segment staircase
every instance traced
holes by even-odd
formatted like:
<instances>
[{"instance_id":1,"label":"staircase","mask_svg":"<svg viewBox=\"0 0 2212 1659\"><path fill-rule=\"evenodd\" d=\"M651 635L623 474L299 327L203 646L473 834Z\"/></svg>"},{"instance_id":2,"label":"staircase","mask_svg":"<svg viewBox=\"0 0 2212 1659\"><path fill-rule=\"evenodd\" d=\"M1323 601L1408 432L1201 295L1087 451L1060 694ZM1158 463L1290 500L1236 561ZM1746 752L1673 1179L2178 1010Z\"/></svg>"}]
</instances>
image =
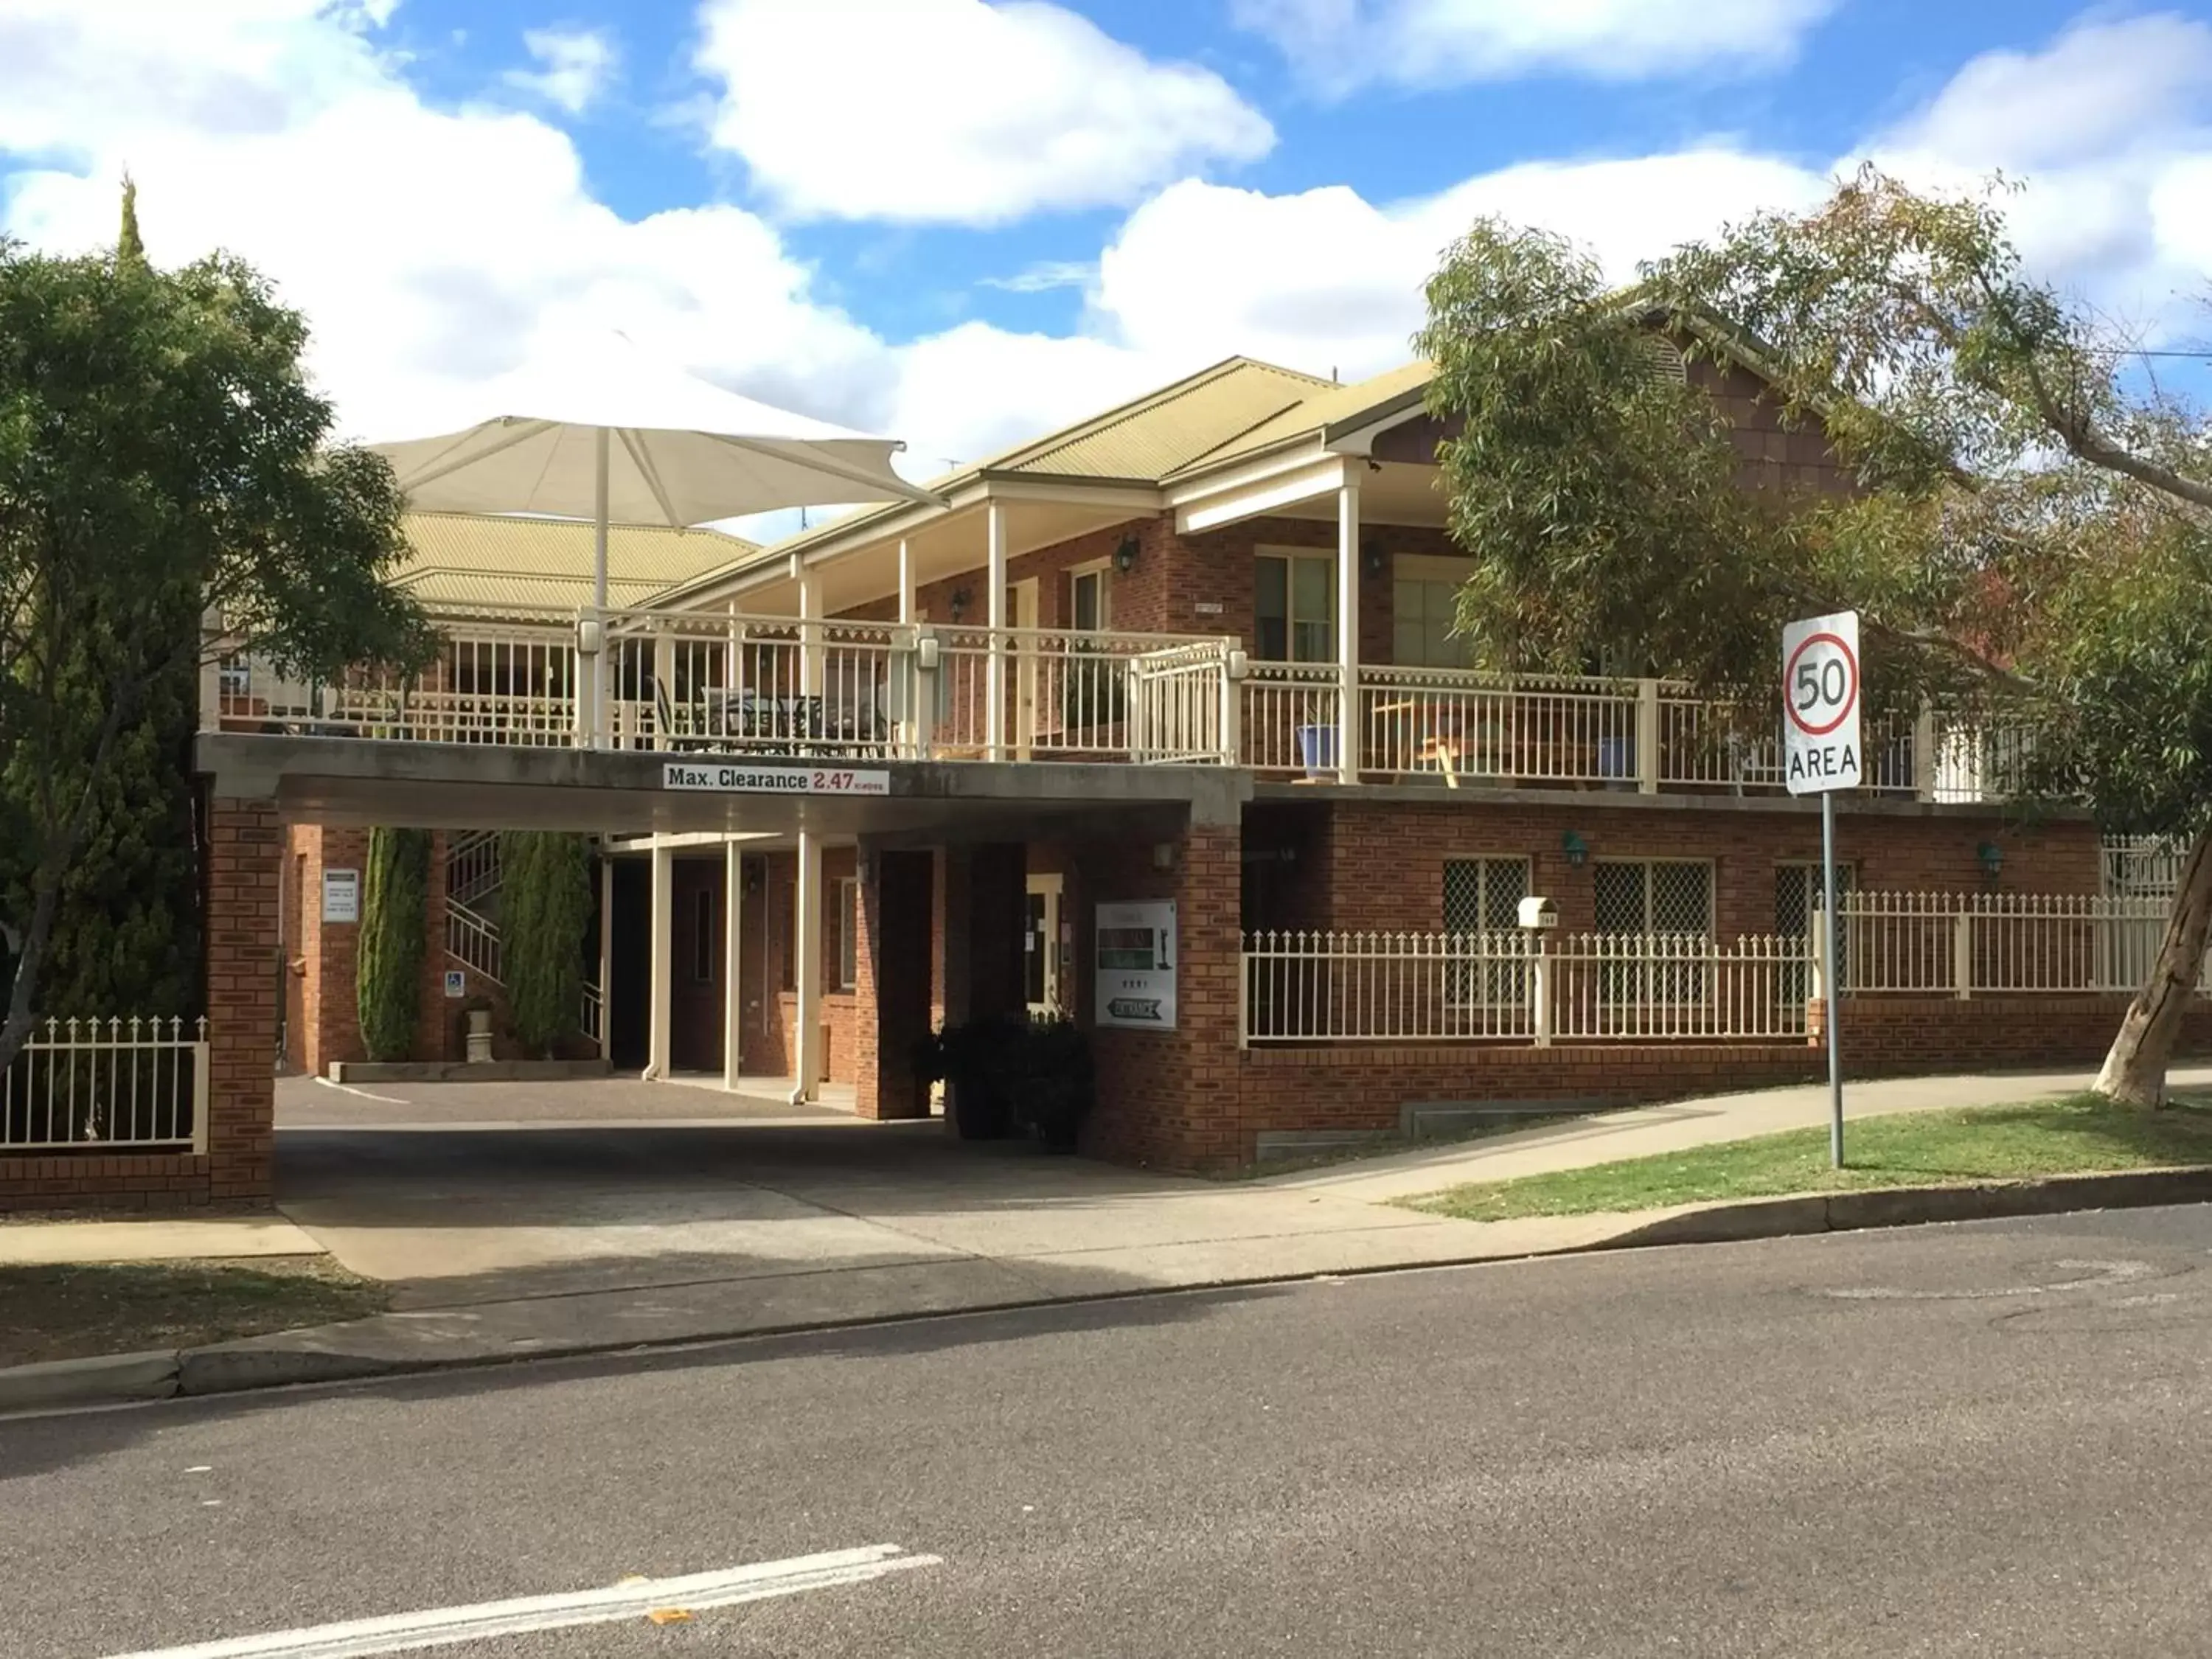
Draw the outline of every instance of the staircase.
<instances>
[{"instance_id":1,"label":"staircase","mask_svg":"<svg viewBox=\"0 0 2212 1659\"><path fill-rule=\"evenodd\" d=\"M447 908L445 949L449 962L491 985L504 988L500 921L501 869L499 831L470 831L453 834L447 844ZM587 978L582 988L578 1025L584 1034L604 1045L604 1007L601 988Z\"/></svg>"},{"instance_id":2,"label":"staircase","mask_svg":"<svg viewBox=\"0 0 2212 1659\"><path fill-rule=\"evenodd\" d=\"M446 949L449 960L495 985L503 985L498 916L501 877L498 831L471 831L455 835L448 842L446 865L447 899Z\"/></svg>"}]
</instances>

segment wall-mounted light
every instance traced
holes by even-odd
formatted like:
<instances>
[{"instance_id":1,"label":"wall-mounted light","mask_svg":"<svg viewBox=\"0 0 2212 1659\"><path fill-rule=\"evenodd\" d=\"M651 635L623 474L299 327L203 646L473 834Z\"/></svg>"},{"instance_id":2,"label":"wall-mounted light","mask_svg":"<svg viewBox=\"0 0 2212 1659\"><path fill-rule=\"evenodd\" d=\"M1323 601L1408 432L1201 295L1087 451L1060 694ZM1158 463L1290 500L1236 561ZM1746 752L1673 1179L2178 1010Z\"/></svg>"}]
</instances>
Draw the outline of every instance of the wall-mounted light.
<instances>
[{"instance_id":1,"label":"wall-mounted light","mask_svg":"<svg viewBox=\"0 0 2212 1659\"><path fill-rule=\"evenodd\" d=\"M1381 576L1385 568L1385 556L1378 542L1370 538L1363 545L1363 561L1365 572L1370 577Z\"/></svg>"},{"instance_id":2,"label":"wall-mounted light","mask_svg":"<svg viewBox=\"0 0 2212 1659\"><path fill-rule=\"evenodd\" d=\"M1570 830L1562 835L1561 849L1571 867L1581 868L1588 861L1589 851L1586 842L1577 832Z\"/></svg>"},{"instance_id":3,"label":"wall-mounted light","mask_svg":"<svg viewBox=\"0 0 2212 1659\"><path fill-rule=\"evenodd\" d=\"M1113 557L1114 567L1118 573L1127 574L1132 570L1137 560L1139 550L1138 540L1133 534L1123 538L1117 546Z\"/></svg>"},{"instance_id":4,"label":"wall-mounted light","mask_svg":"<svg viewBox=\"0 0 2212 1659\"><path fill-rule=\"evenodd\" d=\"M963 586L954 590L950 598L949 609L951 620L957 623L960 621L971 602L971 592L969 588Z\"/></svg>"},{"instance_id":5,"label":"wall-mounted light","mask_svg":"<svg viewBox=\"0 0 2212 1659\"><path fill-rule=\"evenodd\" d=\"M1152 860L1154 870L1167 872L1175 868L1176 858L1176 848L1173 842L1159 842L1152 844Z\"/></svg>"},{"instance_id":6,"label":"wall-mounted light","mask_svg":"<svg viewBox=\"0 0 2212 1659\"><path fill-rule=\"evenodd\" d=\"M1977 848L1977 857L1985 879L1993 886L2001 876L2003 862L2003 853L2002 848L1993 842L1984 842Z\"/></svg>"}]
</instances>

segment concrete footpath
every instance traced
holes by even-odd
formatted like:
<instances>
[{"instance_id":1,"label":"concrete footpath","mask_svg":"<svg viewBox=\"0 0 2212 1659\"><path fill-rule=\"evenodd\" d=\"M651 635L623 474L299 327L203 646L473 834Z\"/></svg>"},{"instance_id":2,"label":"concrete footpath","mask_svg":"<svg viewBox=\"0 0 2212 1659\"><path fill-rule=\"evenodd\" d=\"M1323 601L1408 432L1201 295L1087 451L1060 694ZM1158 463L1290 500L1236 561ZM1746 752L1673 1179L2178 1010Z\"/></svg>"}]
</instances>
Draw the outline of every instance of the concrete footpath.
<instances>
[{"instance_id":1,"label":"concrete footpath","mask_svg":"<svg viewBox=\"0 0 2212 1659\"><path fill-rule=\"evenodd\" d=\"M1592 1115L1472 1141L1443 1144L1262 1178L1258 1184L1269 1189L1381 1203L1436 1192L1456 1185L1550 1173L1827 1124L1831 1110L1826 1082L1698 1098ZM1901 1113L1993 1106L2081 1092L2094 1083L2095 1068L2080 1070L2007 1073L1846 1082L1846 1130L1850 1121ZM2174 1066L2168 1083L2174 1091L2212 1088L2212 1064Z\"/></svg>"},{"instance_id":2,"label":"concrete footpath","mask_svg":"<svg viewBox=\"0 0 2212 1659\"><path fill-rule=\"evenodd\" d=\"M191 1350L0 1371L0 1410L665 1345L894 1318L1303 1277L1501 1260L1639 1243L1870 1224L1837 1215L1774 1210L1758 1221L1681 1220L1678 1212L1471 1223L1393 1207L1386 1200L1445 1187L1705 1145L1825 1121L1825 1091L1790 1089L1656 1107L1247 1182L1211 1183L1044 1156L1028 1145L960 1145L933 1123L869 1125L832 1115L721 1124L546 1121L488 1128L444 1086L385 1103L386 1122L283 1129L279 1137L283 1217L0 1225L0 1263L253 1256L326 1251L345 1267L391 1285L392 1310L379 1316ZM2078 1073L1855 1085L1854 1115L2015 1101L2082 1087ZM2177 1087L2212 1084L2212 1066L2176 1072Z\"/></svg>"}]
</instances>

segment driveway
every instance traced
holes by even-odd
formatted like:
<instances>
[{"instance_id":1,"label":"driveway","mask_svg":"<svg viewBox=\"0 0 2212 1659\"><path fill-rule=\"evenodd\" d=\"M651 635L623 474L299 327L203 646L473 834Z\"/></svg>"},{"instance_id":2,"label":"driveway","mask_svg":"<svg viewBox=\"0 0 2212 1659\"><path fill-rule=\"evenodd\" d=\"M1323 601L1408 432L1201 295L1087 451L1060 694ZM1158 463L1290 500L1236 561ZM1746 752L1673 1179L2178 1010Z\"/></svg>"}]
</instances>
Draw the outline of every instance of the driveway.
<instances>
[{"instance_id":1,"label":"driveway","mask_svg":"<svg viewBox=\"0 0 2212 1659\"><path fill-rule=\"evenodd\" d=\"M1340 1199L1148 1174L1042 1152L1030 1143L960 1143L937 1121L884 1124L714 1091L606 1079L591 1084L379 1086L390 1103L321 1100L330 1091L289 1080L279 1102L278 1207L350 1269L393 1284L396 1308L419 1310L638 1291L788 1297L796 1307L899 1296L971 1305L982 1285L1002 1286L1009 1301L1181 1283L1218 1261L1241 1276L1256 1257L1286 1273L1391 1265L1451 1255L1466 1224Z\"/></svg>"}]
</instances>

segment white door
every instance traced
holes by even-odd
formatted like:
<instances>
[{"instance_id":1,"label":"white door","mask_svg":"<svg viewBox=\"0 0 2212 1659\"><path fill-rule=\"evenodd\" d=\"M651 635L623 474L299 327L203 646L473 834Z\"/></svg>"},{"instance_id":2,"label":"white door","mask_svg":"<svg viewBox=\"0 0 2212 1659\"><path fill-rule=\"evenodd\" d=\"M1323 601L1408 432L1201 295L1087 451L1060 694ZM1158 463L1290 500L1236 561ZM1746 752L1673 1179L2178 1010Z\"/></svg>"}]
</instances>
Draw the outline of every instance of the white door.
<instances>
[{"instance_id":1,"label":"white door","mask_svg":"<svg viewBox=\"0 0 2212 1659\"><path fill-rule=\"evenodd\" d=\"M1029 876L1024 932L1024 977L1026 1001L1032 1015L1050 1015L1062 1009L1060 943L1061 923L1062 878L1057 875Z\"/></svg>"}]
</instances>

